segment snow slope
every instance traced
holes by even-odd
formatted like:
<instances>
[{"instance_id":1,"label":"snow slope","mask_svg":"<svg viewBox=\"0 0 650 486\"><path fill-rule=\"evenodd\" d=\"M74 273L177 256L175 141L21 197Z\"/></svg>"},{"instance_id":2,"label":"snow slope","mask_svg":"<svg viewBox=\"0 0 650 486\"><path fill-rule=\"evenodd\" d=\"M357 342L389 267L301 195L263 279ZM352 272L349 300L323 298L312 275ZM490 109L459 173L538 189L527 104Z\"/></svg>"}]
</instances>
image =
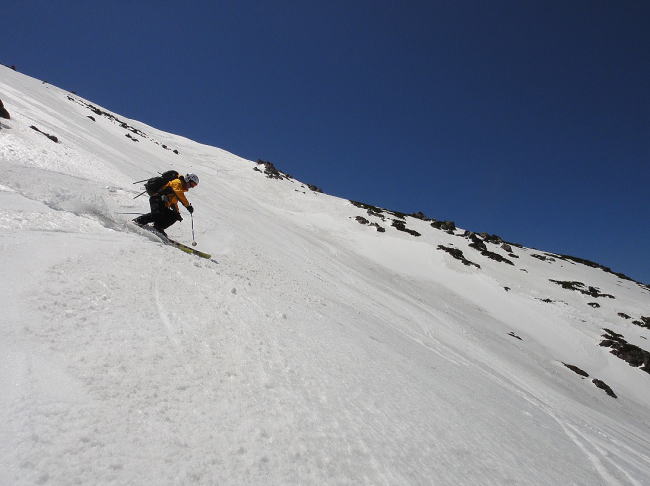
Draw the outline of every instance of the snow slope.
<instances>
[{"instance_id":1,"label":"snow slope","mask_svg":"<svg viewBox=\"0 0 650 486\"><path fill-rule=\"evenodd\" d=\"M117 115L73 94L0 66L0 97L13 118L0 121L0 306L0 484L381 484L492 485L515 484L650 484L650 375L599 346L606 328L619 334L634 347L650 348L641 316L650 316L649 288L598 268L526 248L501 249L500 244L486 243L489 250L511 260L513 265L489 259L474 248L462 229L449 232L431 227L431 221L372 210L314 191L294 179L268 179L258 164ZM144 212L149 205L132 182L171 168L199 174L201 185L190 191L198 248L213 254L218 263L188 255L129 230L124 212ZM592 297L550 281L583 283L613 297ZM188 213L183 222L172 227L169 235L186 243L192 240ZM465 265L437 246L458 249L481 268ZM619 398L612 398L592 383L593 378L605 382ZM422 236L414 236L390 225L395 218ZM385 232L355 220L358 215L383 227ZM561 364L572 364L590 375L587 379ZM56 143L31 127L58 137Z\"/></svg>"}]
</instances>

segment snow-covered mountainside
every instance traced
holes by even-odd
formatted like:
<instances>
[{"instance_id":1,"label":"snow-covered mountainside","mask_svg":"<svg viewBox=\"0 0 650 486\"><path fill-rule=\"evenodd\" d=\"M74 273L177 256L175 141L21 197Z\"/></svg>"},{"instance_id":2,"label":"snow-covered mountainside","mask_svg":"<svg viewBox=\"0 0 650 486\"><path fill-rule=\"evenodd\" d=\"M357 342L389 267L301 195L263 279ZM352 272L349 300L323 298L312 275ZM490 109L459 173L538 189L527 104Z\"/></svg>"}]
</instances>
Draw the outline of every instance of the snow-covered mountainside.
<instances>
[{"instance_id":1,"label":"snow-covered mountainside","mask_svg":"<svg viewBox=\"0 0 650 486\"><path fill-rule=\"evenodd\" d=\"M477 235L422 215L406 215L325 195L262 164L255 163L123 117L78 96L0 66L0 97L11 119L0 118L0 305L0 485L57 484L434 484L439 485L650 484L650 318L650 288L589 262L505 243L494 235ZM125 224L149 206L137 182L167 169L198 173L201 183L186 194L193 205L197 247L213 255L212 262L155 242ZM183 211L184 220L170 228L169 236L186 243L192 242L190 215Z\"/></svg>"}]
</instances>

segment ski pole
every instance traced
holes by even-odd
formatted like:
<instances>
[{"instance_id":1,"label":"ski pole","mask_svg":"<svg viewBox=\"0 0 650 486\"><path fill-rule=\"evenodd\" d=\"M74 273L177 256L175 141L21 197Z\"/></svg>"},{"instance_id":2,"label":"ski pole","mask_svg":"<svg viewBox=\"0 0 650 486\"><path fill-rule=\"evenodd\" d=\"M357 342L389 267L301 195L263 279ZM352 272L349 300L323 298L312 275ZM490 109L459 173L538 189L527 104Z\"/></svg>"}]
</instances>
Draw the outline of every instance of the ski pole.
<instances>
[{"instance_id":1,"label":"ski pole","mask_svg":"<svg viewBox=\"0 0 650 486\"><path fill-rule=\"evenodd\" d=\"M130 215L141 215L145 213L137 212L118 212L115 214Z\"/></svg>"},{"instance_id":2,"label":"ski pole","mask_svg":"<svg viewBox=\"0 0 650 486\"><path fill-rule=\"evenodd\" d=\"M190 213L191 217L192 235L192 246L196 246L197 244L195 240L194 227L193 217L193 213Z\"/></svg>"},{"instance_id":3,"label":"ski pole","mask_svg":"<svg viewBox=\"0 0 650 486\"><path fill-rule=\"evenodd\" d=\"M146 190L142 192L134 197L133 199L137 198L141 196L147 192Z\"/></svg>"}]
</instances>

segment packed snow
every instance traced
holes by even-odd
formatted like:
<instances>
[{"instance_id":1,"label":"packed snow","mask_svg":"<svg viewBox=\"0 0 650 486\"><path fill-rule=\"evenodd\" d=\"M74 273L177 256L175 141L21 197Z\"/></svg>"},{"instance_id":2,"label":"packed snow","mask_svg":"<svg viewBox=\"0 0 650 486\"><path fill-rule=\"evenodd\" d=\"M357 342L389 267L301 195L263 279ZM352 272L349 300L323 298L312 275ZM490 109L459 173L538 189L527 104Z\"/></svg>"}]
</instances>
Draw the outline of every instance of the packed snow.
<instances>
[{"instance_id":1,"label":"packed snow","mask_svg":"<svg viewBox=\"0 0 650 486\"><path fill-rule=\"evenodd\" d=\"M399 215L375 212L314 190L291 178L267 178L261 165L123 117L79 96L0 66L0 97L12 119L0 119L0 306L0 485L200 484L575 485L650 485L650 373L613 355L609 347L599 345L607 328L642 350L650 349L642 316L650 316L649 287L609 272L529 248L513 247L509 253L491 242L488 249L512 261L513 265L491 259L472 248L463 228L448 232L432 227L430 221L409 216L400 218L418 237L390 225ZM201 183L186 194L193 205L196 247L213 255L204 260L146 237L126 224L135 214L149 211L139 181L170 169L199 174ZM170 237L187 244L192 241L191 216L183 211L184 221L169 228ZM551 281L582 283L612 297L593 297ZM438 246L461 250L465 258L481 267L466 265ZM617 398L594 385L593 378L608 384ZM357 220L358 215L386 229L382 232ZM580 376L562 363L573 365L590 376Z\"/></svg>"}]
</instances>

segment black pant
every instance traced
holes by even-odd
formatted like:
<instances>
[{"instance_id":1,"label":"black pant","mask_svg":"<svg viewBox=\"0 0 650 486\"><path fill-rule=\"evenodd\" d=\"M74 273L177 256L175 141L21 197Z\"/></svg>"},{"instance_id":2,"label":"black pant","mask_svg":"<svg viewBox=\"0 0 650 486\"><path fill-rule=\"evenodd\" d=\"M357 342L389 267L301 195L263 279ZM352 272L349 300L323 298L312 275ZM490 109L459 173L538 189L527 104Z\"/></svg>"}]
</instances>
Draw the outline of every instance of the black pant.
<instances>
[{"instance_id":1,"label":"black pant","mask_svg":"<svg viewBox=\"0 0 650 486\"><path fill-rule=\"evenodd\" d=\"M172 209L165 206L161 196L152 196L149 200L151 212L143 215L135 219L134 221L140 224L154 223L154 227L158 230L164 230L173 224L178 220L178 213Z\"/></svg>"}]
</instances>

